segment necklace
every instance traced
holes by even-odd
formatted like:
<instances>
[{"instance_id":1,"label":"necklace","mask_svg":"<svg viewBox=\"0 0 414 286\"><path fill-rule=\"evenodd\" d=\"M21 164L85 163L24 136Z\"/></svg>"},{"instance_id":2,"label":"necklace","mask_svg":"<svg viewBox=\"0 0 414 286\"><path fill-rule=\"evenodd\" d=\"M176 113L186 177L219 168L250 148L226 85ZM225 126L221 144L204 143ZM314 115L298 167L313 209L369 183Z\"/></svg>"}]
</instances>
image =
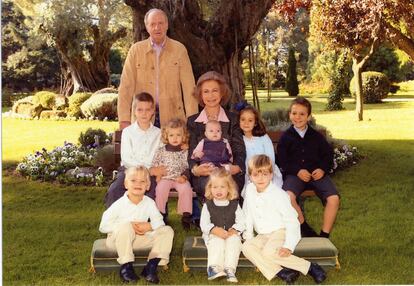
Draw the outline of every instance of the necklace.
<instances>
[{"instance_id":1,"label":"necklace","mask_svg":"<svg viewBox=\"0 0 414 286\"><path fill-rule=\"evenodd\" d=\"M218 118L218 114L211 114L206 111L207 119L210 120L217 120Z\"/></svg>"}]
</instances>

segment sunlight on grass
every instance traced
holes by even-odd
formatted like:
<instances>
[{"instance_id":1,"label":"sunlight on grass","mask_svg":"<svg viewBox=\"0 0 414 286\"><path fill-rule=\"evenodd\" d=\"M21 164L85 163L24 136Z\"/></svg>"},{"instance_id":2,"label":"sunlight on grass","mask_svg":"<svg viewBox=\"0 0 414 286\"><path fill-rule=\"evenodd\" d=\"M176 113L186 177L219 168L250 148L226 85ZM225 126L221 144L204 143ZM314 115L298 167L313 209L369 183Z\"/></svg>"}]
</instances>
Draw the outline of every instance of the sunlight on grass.
<instances>
[{"instance_id":1,"label":"sunlight on grass","mask_svg":"<svg viewBox=\"0 0 414 286\"><path fill-rule=\"evenodd\" d=\"M335 138L345 139L348 143L359 148L364 157L359 163L332 176L341 194L341 204L334 230L330 238L339 250L340 270L329 270L326 284L413 284L412 266L414 234L413 197L414 172L414 102L393 102L365 105L364 122L356 121L355 104L350 97L345 100L346 111L325 111L326 96L310 96L317 123L326 126ZM106 188L61 185L27 180L3 171L3 283L7 285L113 285L121 283L117 272L93 275L87 272L89 265L89 257L93 241L105 236L98 231L99 222L104 209L103 200ZM43 147L50 149L67 141L76 142L80 133L90 127L112 131L117 128L117 122L22 120L3 118L3 161L15 163L25 155ZM168 272L160 271L161 282L167 284L200 284L219 285L226 280L208 281L205 271L183 272L181 255L184 238L188 235L200 235L194 228L187 234L181 227L180 218L176 213L176 199L169 202L170 222L175 232L174 243ZM306 200L305 213L308 221L316 231L320 231L323 209L319 200L314 197ZM284 284L279 280L266 281L261 274L251 269L239 269L237 274L241 284ZM287 108L291 99L281 94L270 103L261 102L262 110L272 110L276 108ZM310 278L301 275L296 284L314 284ZM145 285L142 279L137 284Z\"/></svg>"},{"instance_id":2,"label":"sunlight on grass","mask_svg":"<svg viewBox=\"0 0 414 286\"><path fill-rule=\"evenodd\" d=\"M118 122L88 121L63 121L41 120L24 120L7 118L3 118L2 135L3 144L2 149L3 161L19 161L25 156L35 151L40 150L44 147L49 150L55 147L63 145L64 141L77 143L80 133L85 131L89 128L100 128L108 132L112 132L116 130L118 126Z\"/></svg>"}]
</instances>

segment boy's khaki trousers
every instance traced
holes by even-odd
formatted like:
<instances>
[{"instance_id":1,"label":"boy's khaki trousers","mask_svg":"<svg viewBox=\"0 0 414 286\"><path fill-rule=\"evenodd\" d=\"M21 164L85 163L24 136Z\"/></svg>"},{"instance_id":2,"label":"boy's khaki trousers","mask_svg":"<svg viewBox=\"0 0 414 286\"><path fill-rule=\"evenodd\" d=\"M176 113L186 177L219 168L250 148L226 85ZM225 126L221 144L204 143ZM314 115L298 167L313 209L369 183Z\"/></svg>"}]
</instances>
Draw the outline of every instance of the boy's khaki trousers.
<instances>
[{"instance_id":1,"label":"boy's khaki trousers","mask_svg":"<svg viewBox=\"0 0 414 286\"><path fill-rule=\"evenodd\" d=\"M275 231L269 234L260 234L253 238L245 242L242 246L242 251L246 258L248 258L261 272L269 281L274 278L277 273L284 267L296 270L306 275L308 272L310 266L310 262L306 260L293 255L286 257L280 257L278 254L279 249L283 246L285 239L285 229L280 229L282 230Z\"/></svg>"},{"instance_id":2,"label":"boy's khaki trousers","mask_svg":"<svg viewBox=\"0 0 414 286\"><path fill-rule=\"evenodd\" d=\"M169 226L161 226L154 231L148 232L143 235L136 235L130 222L120 226L115 232L108 234L106 244L108 248L116 250L119 258L117 260L121 265L135 260L133 250L152 248L147 259L158 258L162 259L158 265L164 265L168 264L173 241L174 234L173 229Z\"/></svg>"}]
</instances>

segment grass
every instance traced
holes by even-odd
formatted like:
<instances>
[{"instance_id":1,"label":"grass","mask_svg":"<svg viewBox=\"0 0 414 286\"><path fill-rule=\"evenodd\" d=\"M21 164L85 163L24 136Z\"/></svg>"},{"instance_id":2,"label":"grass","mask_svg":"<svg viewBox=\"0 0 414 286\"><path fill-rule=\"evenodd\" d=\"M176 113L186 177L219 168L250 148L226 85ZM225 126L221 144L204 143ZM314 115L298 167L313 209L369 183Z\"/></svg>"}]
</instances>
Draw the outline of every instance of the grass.
<instances>
[{"instance_id":1,"label":"grass","mask_svg":"<svg viewBox=\"0 0 414 286\"><path fill-rule=\"evenodd\" d=\"M333 112L324 111L324 97L311 96L317 123L327 126L335 138L341 138L358 147L366 157L358 165L334 175L333 178L341 194L341 207L331 239L340 251L341 270L329 270L327 284L413 284L412 265L414 254L414 218L412 214L414 177L414 127L413 120L414 102L391 102L365 106L364 122L357 122L354 110L354 105L351 101L346 103L346 110ZM94 240L104 236L97 231L103 209L103 198L106 188L74 186L64 186L48 183L32 182L15 176L7 170L3 174L3 284L8 285L106 285L120 284L117 273L98 274L94 275L88 273L90 251ZM5 118L3 122L3 163L13 164L24 155L44 146L60 145L64 140L75 141L81 130L99 126L110 132L117 125L112 122L75 122L25 121ZM204 272L182 273L181 252L185 234L175 212L175 201L170 204L171 222L176 232L169 270L160 274L161 282L167 284L222 284L223 280L208 282ZM306 214L310 224L319 230L322 213L320 202L314 197L306 201ZM241 284L284 284L279 280L268 282L258 273L251 270L239 270L238 277ZM261 104L264 110L288 105L288 101L281 97L272 102ZM308 277L301 276L297 284L314 284ZM198 233L194 229L190 234ZM141 279L138 284L144 284Z\"/></svg>"},{"instance_id":2,"label":"grass","mask_svg":"<svg viewBox=\"0 0 414 286\"><path fill-rule=\"evenodd\" d=\"M2 121L3 126L2 131L3 149L2 147L3 161L6 165L15 163L27 155L43 148L43 147L49 150L55 147L63 145L64 141L77 143L80 133L85 131L89 128L100 128L108 132L113 132L118 128L118 124L115 122L91 121L64 121L42 120L28 120L7 118L3 118Z\"/></svg>"}]
</instances>

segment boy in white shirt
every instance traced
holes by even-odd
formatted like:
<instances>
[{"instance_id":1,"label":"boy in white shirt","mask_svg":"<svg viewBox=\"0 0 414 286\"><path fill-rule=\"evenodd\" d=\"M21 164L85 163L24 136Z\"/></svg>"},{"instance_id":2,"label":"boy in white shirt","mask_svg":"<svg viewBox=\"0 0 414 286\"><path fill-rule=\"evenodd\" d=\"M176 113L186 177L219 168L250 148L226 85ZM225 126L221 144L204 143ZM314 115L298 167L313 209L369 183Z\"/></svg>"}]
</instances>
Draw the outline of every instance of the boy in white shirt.
<instances>
[{"instance_id":1,"label":"boy in white shirt","mask_svg":"<svg viewBox=\"0 0 414 286\"><path fill-rule=\"evenodd\" d=\"M309 274L314 279L316 283L322 283L326 278L326 273L319 265L293 255L292 254L297 244L301 238L299 222L297 217L297 213L293 208L290 202L289 196L283 190L272 183L273 169L273 165L269 157L265 155L256 155L251 158L248 163L248 172L252 183L248 184L246 188L246 194L243 209L245 214L246 226L246 230L244 234L245 242L242 247L242 252L262 273L269 281L277 276L289 284L294 283L298 277L300 272L305 275ZM258 235L254 237L254 229Z\"/></svg>"},{"instance_id":2,"label":"boy in white shirt","mask_svg":"<svg viewBox=\"0 0 414 286\"><path fill-rule=\"evenodd\" d=\"M120 277L123 282L135 282L139 279L133 268L133 263L135 259L133 249L145 249L151 246L151 250L148 257L148 261L141 274L148 282L155 283L159 283L159 279L157 275L157 268L158 264L165 265L169 263L169 257L172 247L174 232L170 226L165 226L162 216L158 210L154 201L150 198L144 195L150 186L150 176L148 170L142 166L128 168L125 172L125 187L127 191L122 197L111 205L103 214L99 229L103 233L107 233L108 235L106 242L107 247L116 250L119 257L117 260L120 265Z\"/></svg>"},{"instance_id":3,"label":"boy in white shirt","mask_svg":"<svg viewBox=\"0 0 414 286\"><path fill-rule=\"evenodd\" d=\"M152 120L155 110L155 105L153 97L147 93L143 92L135 95L133 98L132 108L134 117L134 123L123 129L121 140L121 163L116 180L111 184L105 196L105 204L108 209L117 199L123 196L126 190L124 186L125 174L125 168L134 167L140 165L144 166L150 170L151 178L151 186L150 190L146 195L155 200L155 188L156 184L154 176L160 177L166 174L165 166L151 167L153 158L156 150L160 147L161 141L161 133L160 129L152 124Z\"/></svg>"}]
</instances>

